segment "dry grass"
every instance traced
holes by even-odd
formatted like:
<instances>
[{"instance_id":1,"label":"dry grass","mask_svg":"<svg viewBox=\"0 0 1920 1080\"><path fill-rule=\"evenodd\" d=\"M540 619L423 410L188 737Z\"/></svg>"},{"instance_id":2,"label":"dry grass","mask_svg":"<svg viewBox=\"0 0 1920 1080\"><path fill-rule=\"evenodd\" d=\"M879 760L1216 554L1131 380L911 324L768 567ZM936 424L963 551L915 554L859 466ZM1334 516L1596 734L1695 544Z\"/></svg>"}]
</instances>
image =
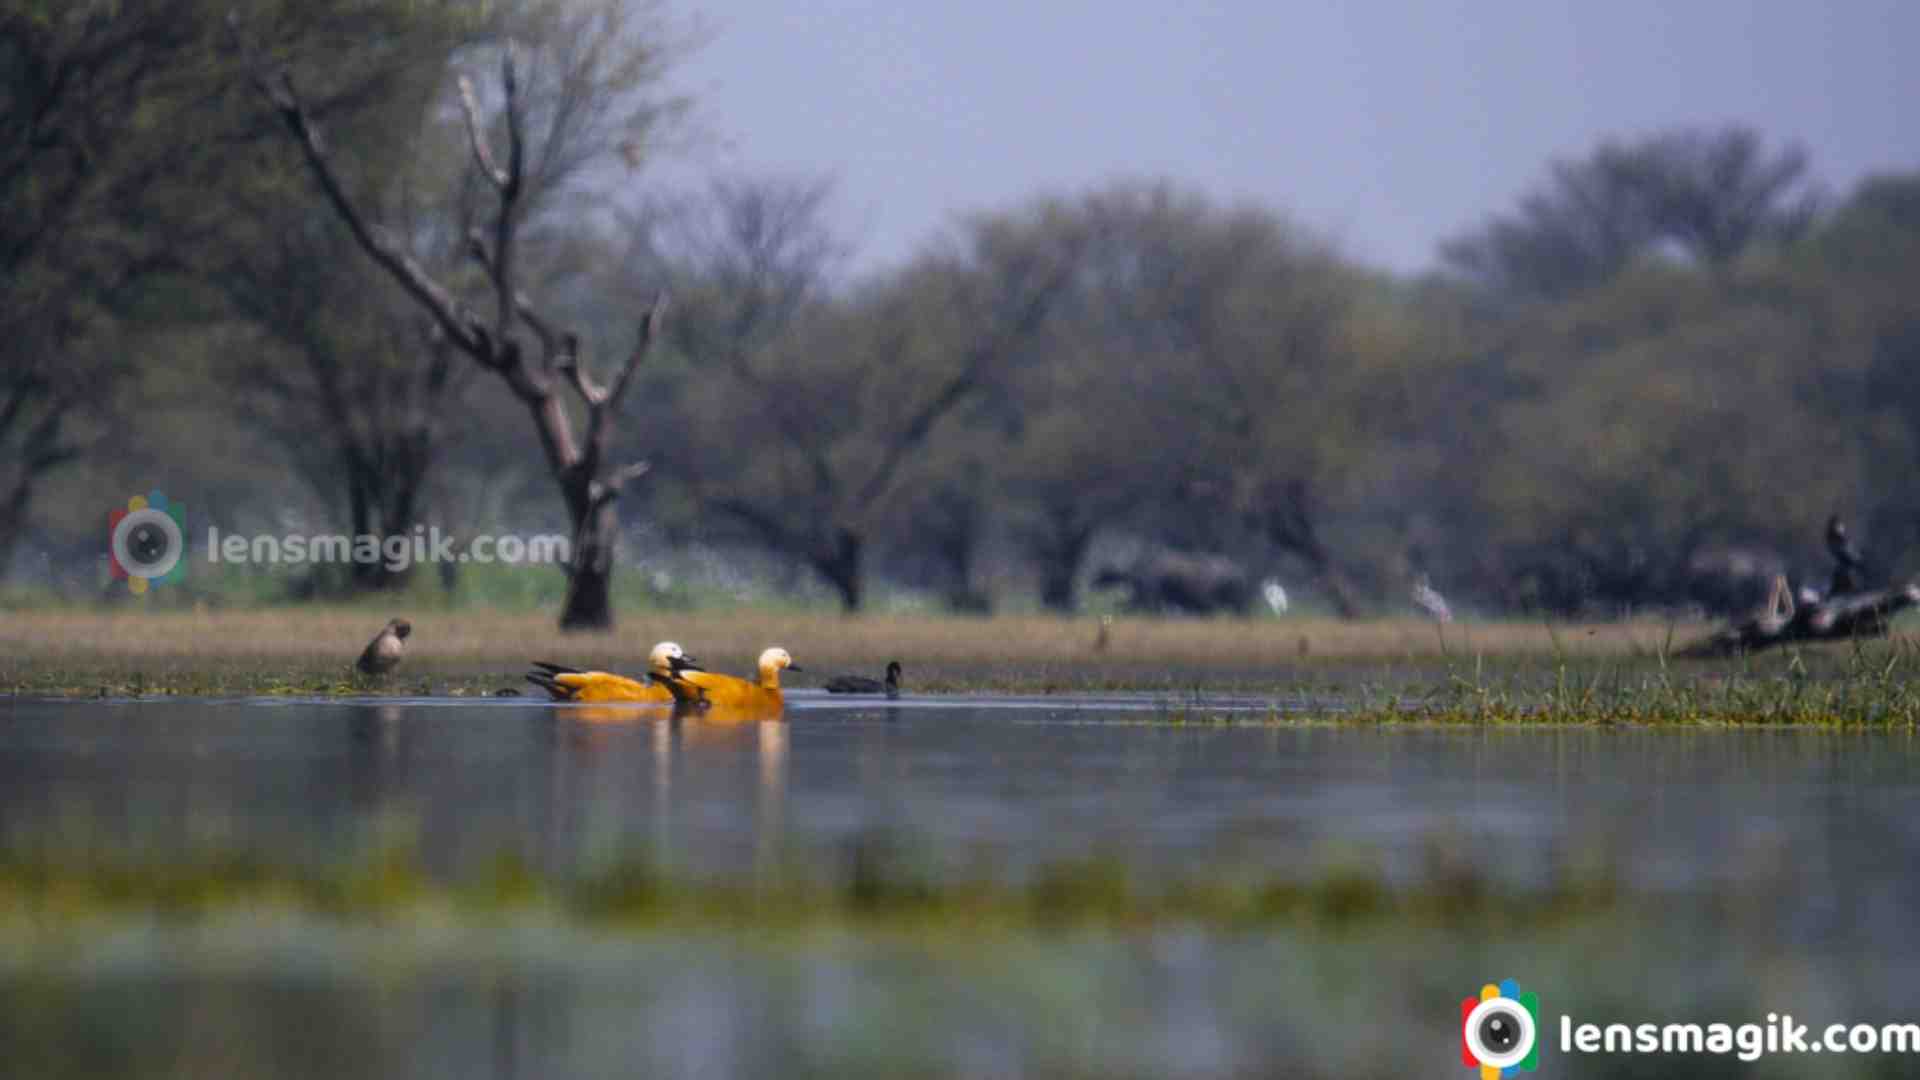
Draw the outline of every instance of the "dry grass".
<instances>
[{"instance_id":1,"label":"dry grass","mask_svg":"<svg viewBox=\"0 0 1920 1080\"><path fill-rule=\"evenodd\" d=\"M784 645L807 670L787 682L803 689L836 672L879 672L889 658L903 661L909 692L1155 692L1202 710L1209 695L1244 693L1291 701L1280 717L1331 711L1355 722L1790 724L1913 728L1920 725L1920 652L1913 637L1771 652L1759 658L1669 663L1673 650L1707 630L1650 620L1588 625L1501 623L1437 626L1413 619L1348 622L1326 619L1183 620L1115 619L1101 644L1100 621L1012 615L988 619L742 612L629 617L613 634L563 635L542 615L405 612L415 629L399 672L374 681L356 678L349 665L385 618L367 609L282 608L245 611L124 613L64 612L8 613L0 623L0 692L61 696L326 694L483 695L507 688L525 692L522 676L533 659L633 672L656 640L675 639L713 670L745 672L767 644ZM1175 722L1207 717L1182 706L1167 717Z\"/></svg>"},{"instance_id":2,"label":"dry grass","mask_svg":"<svg viewBox=\"0 0 1920 1080\"><path fill-rule=\"evenodd\" d=\"M1539 623L1456 624L1443 629L1421 620L1115 619L1101 647L1099 621L1024 615L977 619L930 616L861 616L780 613L672 614L628 618L610 634L561 634L547 615L401 612L413 621L407 667L438 672L518 671L535 658L614 668L635 668L655 641L673 639L718 670L746 670L765 645L782 644L804 665L818 670L878 668L898 657L909 670L1036 670L1073 668L1234 673L1294 670L1323 661L1363 662L1501 657L1619 658L1656 656L1671 641L1684 642L1705 629L1644 621L1553 627ZM248 664L315 672L345 668L384 621L364 610L318 608L176 613L9 612L0 623L0 648L13 670L143 664L163 669L210 664Z\"/></svg>"}]
</instances>

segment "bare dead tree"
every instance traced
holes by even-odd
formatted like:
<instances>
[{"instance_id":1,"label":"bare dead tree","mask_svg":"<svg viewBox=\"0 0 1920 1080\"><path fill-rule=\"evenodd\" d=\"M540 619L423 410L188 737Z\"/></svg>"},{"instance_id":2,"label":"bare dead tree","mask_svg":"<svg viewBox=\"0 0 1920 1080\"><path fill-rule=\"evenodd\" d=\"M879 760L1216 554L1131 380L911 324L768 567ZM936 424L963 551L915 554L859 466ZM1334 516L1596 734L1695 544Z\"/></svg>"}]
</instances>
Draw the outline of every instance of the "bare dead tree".
<instances>
[{"instance_id":1,"label":"bare dead tree","mask_svg":"<svg viewBox=\"0 0 1920 1080\"><path fill-rule=\"evenodd\" d=\"M619 408L638 368L648 355L665 310L665 295L658 296L640 318L636 343L608 382L597 382L582 364L578 334L556 328L518 287L516 253L527 164L525 110L511 46L504 50L500 77L507 145L504 161L496 155L485 132L472 82L462 77L460 87L473 164L495 197L491 235L477 227L468 234L469 250L493 290L490 320L429 274L388 229L372 217L351 197L333 164L326 141L301 100L288 73L252 64L254 83L282 119L327 200L364 252L431 316L448 345L499 376L532 417L551 473L566 506L574 537L568 590L559 625L564 629L603 629L613 625L610 588L618 526L616 503L627 484L648 471L644 461L617 466L609 459ZM584 430L577 432L560 388L570 389L585 411ZM530 355L523 331L538 343L538 359ZM236 38L246 47L236 19L230 19Z\"/></svg>"}]
</instances>

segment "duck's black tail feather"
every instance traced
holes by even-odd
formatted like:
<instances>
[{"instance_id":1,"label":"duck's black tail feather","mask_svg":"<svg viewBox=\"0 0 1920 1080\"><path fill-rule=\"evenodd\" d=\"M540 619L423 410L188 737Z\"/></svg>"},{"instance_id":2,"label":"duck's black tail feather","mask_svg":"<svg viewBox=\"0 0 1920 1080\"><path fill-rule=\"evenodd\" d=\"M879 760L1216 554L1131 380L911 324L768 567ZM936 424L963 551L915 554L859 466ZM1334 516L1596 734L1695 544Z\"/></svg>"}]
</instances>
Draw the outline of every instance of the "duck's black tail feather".
<instances>
[{"instance_id":1,"label":"duck's black tail feather","mask_svg":"<svg viewBox=\"0 0 1920 1080\"><path fill-rule=\"evenodd\" d=\"M527 681L546 690L553 700L561 701L572 700L574 689L558 682L551 674L544 672L530 672L525 677ZM559 673L566 673L567 669L561 669Z\"/></svg>"},{"instance_id":2,"label":"duck's black tail feather","mask_svg":"<svg viewBox=\"0 0 1920 1080\"><path fill-rule=\"evenodd\" d=\"M548 675L580 673L583 669L542 661L533 661L532 666Z\"/></svg>"}]
</instances>

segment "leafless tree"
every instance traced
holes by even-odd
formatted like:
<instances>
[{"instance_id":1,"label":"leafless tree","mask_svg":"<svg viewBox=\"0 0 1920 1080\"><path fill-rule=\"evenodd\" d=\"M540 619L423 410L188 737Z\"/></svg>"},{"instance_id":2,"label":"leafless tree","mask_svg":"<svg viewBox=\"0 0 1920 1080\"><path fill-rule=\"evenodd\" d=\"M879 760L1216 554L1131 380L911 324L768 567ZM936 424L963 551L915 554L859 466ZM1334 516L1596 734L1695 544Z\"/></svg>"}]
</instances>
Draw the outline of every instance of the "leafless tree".
<instances>
[{"instance_id":1,"label":"leafless tree","mask_svg":"<svg viewBox=\"0 0 1920 1080\"><path fill-rule=\"evenodd\" d=\"M528 103L523 94L513 46L502 50L499 91L506 146L503 158L493 148L472 81L462 78L460 87L473 165L494 196L491 229L473 229L468 250L491 288L491 314L482 315L426 270L401 241L347 190L326 142L286 72L255 62L255 82L297 143L310 172L361 248L431 317L446 345L499 376L532 417L552 476L566 506L574 537L567 595L559 623L565 629L597 629L613 624L610 589L618 522L615 504L627 484L647 471L646 463L616 464L610 459L620 408L636 372L649 353L665 310L663 294L640 316L636 344L604 382L586 370L576 333L561 329L544 316L520 287L520 241L530 171L560 167L555 154L530 155L526 130ZM569 390L584 413L584 423L576 427L562 394Z\"/></svg>"}]
</instances>

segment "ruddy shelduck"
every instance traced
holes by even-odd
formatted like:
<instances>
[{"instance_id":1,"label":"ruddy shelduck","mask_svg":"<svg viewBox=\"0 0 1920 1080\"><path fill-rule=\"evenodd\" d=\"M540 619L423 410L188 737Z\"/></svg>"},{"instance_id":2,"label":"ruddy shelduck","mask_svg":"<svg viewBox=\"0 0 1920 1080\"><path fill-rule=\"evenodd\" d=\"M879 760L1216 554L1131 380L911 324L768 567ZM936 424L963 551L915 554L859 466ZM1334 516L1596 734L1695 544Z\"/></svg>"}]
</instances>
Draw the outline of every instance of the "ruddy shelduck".
<instances>
[{"instance_id":1,"label":"ruddy shelduck","mask_svg":"<svg viewBox=\"0 0 1920 1080\"><path fill-rule=\"evenodd\" d=\"M604 671L587 671L536 660L534 666L540 670L527 674L527 680L547 690L554 701L589 703L671 704L676 700L667 683L679 673L699 671L697 663L674 642L660 642L649 654L648 677L645 681Z\"/></svg>"},{"instance_id":2,"label":"ruddy shelduck","mask_svg":"<svg viewBox=\"0 0 1920 1080\"><path fill-rule=\"evenodd\" d=\"M802 671L784 648L770 647L759 657L757 682L726 675L697 670L678 671L664 681L679 705L722 712L762 715L780 713L784 704L779 678L782 670Z\"/></svg>"}]
</instances>

